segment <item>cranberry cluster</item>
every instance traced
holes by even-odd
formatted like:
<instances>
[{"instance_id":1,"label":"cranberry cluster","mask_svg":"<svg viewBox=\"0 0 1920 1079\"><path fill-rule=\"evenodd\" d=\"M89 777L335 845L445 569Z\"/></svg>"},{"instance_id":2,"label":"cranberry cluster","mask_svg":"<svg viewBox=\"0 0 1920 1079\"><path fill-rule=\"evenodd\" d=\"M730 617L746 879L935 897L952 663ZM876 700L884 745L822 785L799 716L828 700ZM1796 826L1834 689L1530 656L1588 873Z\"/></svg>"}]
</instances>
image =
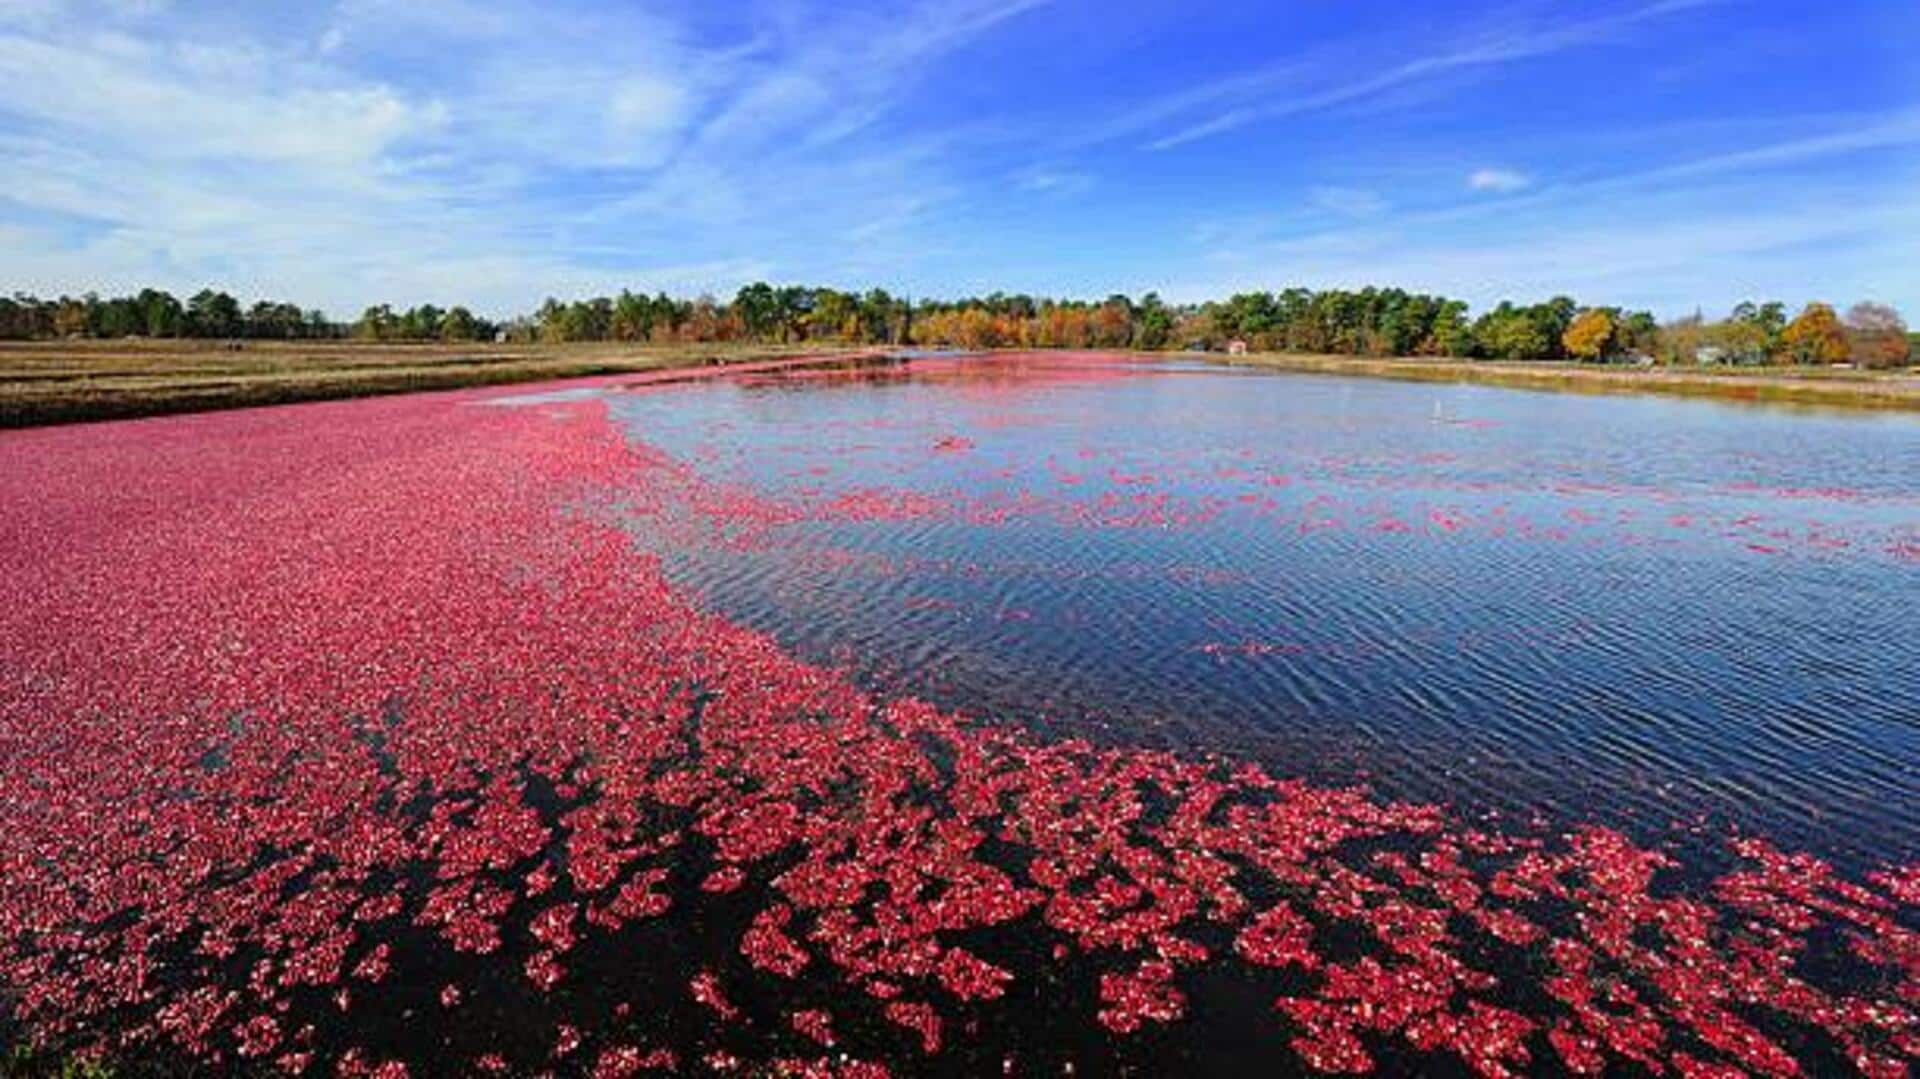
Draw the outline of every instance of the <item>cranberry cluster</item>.
<instances>
[{"instance_id":1,"label":"cranberry cluster","mask_svg":"<svg viewBox=\"0 0 1920 1079\"><path fill-rule=\"evenodd\" d=\"M1306 1067L1341 1072L1444 1054L1487 1076L1551 1067L1589 1074L1632 1062L1656 1072L1799 1074L1817 1058L1885 1077L1908 1074L1920 1052L1920 866L1890 867L1859 880L1750 836L1731 842L1726 870L1702 868L1603 828L1495 830L1425 807L1287 779L1235 760L1047 740L905 699L885 701L690 603L620 531L623 514L764 512L617 432L592 398L495 408L471 391L6 434L0 478L0 656L0 1007L19 1036L52 1051L351 1076L554 1070L608 1076L680 1068L866 1075L973 1052L1058 985L1049 1023L1121 1045L1178 1038L1212 972L1237 970L1266 994L1262 1019Z\"/></svg>"}]
</instances>

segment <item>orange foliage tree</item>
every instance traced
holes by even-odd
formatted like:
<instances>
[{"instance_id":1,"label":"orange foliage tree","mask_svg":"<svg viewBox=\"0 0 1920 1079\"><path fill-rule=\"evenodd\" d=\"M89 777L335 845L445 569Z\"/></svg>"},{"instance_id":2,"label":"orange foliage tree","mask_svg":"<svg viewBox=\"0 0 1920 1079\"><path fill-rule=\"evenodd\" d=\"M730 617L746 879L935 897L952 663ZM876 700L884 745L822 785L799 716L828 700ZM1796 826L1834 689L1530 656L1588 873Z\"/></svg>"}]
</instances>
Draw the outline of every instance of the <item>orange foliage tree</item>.
<instances>
[{"instance_id":1,"label":"orange foliage tree","mask_svg":"<svg viewBox=\"0 0 1920 1079\"><path fill-rule=\"evenodd\" d=\"M1850 353L1849 341L1838 317L1830 305L1811 301L1782 332L1781 343L1788 354L1800 363L1836 363L1846 360Z\"/></svg>"},{"instance_id":2,"label":"orange foliage tree","mask_svg":"<svg viewBox=\"0 0 1920 1079\"><path fill-rule=\"evenodd\" d=\"M1880 368L1900 366L1909 361L1911 346L1906 325L1894 309L1884 304L1862 301L1849 308L1845 318L1845 327L1853 358L1864 366Z\"/></svg>"}]
</instances>

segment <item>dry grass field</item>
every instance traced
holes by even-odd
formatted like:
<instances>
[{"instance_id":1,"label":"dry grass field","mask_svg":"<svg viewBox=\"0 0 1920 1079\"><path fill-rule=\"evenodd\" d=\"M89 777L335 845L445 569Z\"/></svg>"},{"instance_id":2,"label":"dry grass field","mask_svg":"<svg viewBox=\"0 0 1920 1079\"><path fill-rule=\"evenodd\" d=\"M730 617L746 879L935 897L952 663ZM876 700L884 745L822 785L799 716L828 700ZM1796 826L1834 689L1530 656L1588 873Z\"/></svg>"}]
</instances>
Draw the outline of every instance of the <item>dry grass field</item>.
<instances>
[{"instance_id":1,"label":"dry grass field","mask_svg":"<svg viewBox=\"0 0 1920 1079\"><path fill-rule=\"evenodd\" d=\"M209 341L64 341L0 343L0 427L19 427L428 390L652 370L670 366L744 362L807 351L810 347L739 344L633 345L386 344L322 341L245 341L236 347Z\"/></svg>"}]
</instances>

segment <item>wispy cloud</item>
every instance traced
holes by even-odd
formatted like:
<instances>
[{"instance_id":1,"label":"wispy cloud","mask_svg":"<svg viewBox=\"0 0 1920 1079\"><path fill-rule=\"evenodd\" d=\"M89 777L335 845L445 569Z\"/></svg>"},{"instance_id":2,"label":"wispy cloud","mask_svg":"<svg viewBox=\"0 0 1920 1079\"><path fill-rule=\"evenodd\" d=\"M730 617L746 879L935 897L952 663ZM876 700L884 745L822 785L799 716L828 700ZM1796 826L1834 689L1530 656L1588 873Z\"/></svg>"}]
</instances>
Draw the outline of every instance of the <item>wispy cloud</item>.
<instances>
[{"instance_id":1,"label":"wispy cloud","mask_svg":"<svg viewBox=\"0 0 1920 1079\"><path fill-rule=\"evenodd\" d=\"M1735 153L1707 154L1556 186L1528 186L1512 198L1488 201L1484 197L1329 225L1293 217L1198 234L1216 275L1169 289L1176 298L1195 298L1283 282L1354 286L1385 280L1457 294L1478 302L1569 293L1592 300L1650 307L1668 314L1700 304L1724 307L1743 297L1776 297L1795 302L1816 296L1920 294L1920 265L1901 253L1920 232L1920 201L1910 182L1920 174L1920 158L1904 170L1839 170L1846 178L1818 185L1789 180L1801 167L1836 166L1868 153L1920 144L1920 117L1904 110L1837 123L1824 133L1768 141ZM1475 190L1511 190L1508 177L1485 177ZM1622 232L1622 201L1631 205L1631 235ZM1814 275L1803 258L1816 252L1826 268Z\"/></svg>"},{"instance_id":2,"label":"wispy cloud","mask_svg":"<svg viewBox=\"0 0 1920 1079\"><path fill-rule=\"evenodd\" d=\"M1046 167L1034 167L1017 172L1011 178L1015 187L1022 191L1060 195L1082 194L1094 185L1093 177L1086 172Z\"/></svg>"},{"instance_id":3,"label":"wispy cloud","mask_svg":"<svg viewBox=\"0 0 1920 1079\"><path fill-rule=\"evenodd\" d=\"M1638 179L1677 179L1721 173L1758 170L1871 151L1912 147L1920 144L1920 107L1874 117L1819 134L1762 145L1696 159L1639 174ZM1909 163L1910 170L1920 167L1920 159Z\"/></svg>"},{"instance_id":4,"label":"wispy cloud","mask_svg":"<svg viewBox=\"0 0 1920 1079\"><path fill-rule=\"evenodd\" d=\"M1376 192L1358 188L1322 185L1311 188L1308 193L1310 203L1320 209L1348 218L1370 218L1386 212L1390 207L1388 202Z\"/></svg>"},{"instance_id":5,"label":"wispy cloud","mask_svg":"<svg viewBox=\"0 0 1920 1079\"><path fill-rule=\"evenodd\" d=\"M1473 171L1467 178L1467 185L1472 191L1499 193L1510 193L1524 189L1531 184L1531 179L1525 174L1514 170L1501 168L1483 168Z\"/></svg>"},{"instance_id":6,"label":"wispy cloud","mask_svg":"<svg viewBox=\"0 0 1920 1079\"><path fill-rule=\"evenodd\" d=\"M1441 48L1394 63L1358 79L1342 77L1355 67L1376 67L1372 49L1339 48L1288 59L1270 67L1217 80L1137 107L1100 130L1103 135L1113 136L1176 122L1179 126L1145 143L1151 150L1168 150L1260 122L1359 102L1426 80L1476 69L1484 69L1618 40L1627 30L1665 16L1714 3L1719 0L1664 0L1624 11L1581 19L1509 17L1506 25L1488 26ZM1218 111L1206 118L1192 115L1208 105Z\"/></svg>"}]
</instances>

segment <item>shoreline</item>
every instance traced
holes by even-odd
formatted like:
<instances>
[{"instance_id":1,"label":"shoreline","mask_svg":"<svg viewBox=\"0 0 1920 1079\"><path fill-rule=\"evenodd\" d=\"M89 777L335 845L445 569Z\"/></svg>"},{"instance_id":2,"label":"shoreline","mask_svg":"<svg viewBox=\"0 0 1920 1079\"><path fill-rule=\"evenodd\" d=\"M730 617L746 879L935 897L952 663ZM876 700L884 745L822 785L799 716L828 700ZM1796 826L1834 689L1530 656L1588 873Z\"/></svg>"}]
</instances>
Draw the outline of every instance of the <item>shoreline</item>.
<instances>
[{"instance_id":1,"label":"shoreline","mask_svg":"<svg viewBox=\"0 0 1920 1079\"><path fill-rule=\"evenodd\" d=\"M879 350L820 344L549 345L317 342L255 342L230 350L212 342L88 342L0 343L0 429L20 429L467 388L537 384L583 378L651 373L678 368L697 370L780 361L838 362L877 354Z\"/></svg>"},{"instance_id":2,"label":"shoreline","mask_svg":"<svg viewBox=\"0 0 1920 1079\"><path fill-rule=\"evenodd\" d=\"M814 344L532 345L332 342L250 342L237 350L206 342L62 342L0 343L0 429L15 429L475 387L535 384L573 379L817 358L822 362L890 354L898 350ZM1652 394L1768 404L1878 411L1920 411L1920 374L1821 369L1696 369L1599 367L1572 363L1356 357L1284 353L1125 352L1142 358L1196 360L1228 367L1436 382L1471 383L1526 390L1596 394ZM995 349L993 354L1053 350Z\"/></svg>"},{"instance_id":3,"label":"shoreline","mask_svg":"<svg viewBox=\"0 0 1920 1079\"><path fill-rule=\"evenodd\" d=\"M1211 353L1173 353L1225 366L1430 382L1470 383L1516 389L1610 395L1656 395L1707 398L1748 403L1794 405L1885 411L1920 411L1920 374L1821 369L1696 369L1599 367L1565 362L1376 358L1280 353L1255 353L1239 356Z\"/></svg>"}]
</instances>

